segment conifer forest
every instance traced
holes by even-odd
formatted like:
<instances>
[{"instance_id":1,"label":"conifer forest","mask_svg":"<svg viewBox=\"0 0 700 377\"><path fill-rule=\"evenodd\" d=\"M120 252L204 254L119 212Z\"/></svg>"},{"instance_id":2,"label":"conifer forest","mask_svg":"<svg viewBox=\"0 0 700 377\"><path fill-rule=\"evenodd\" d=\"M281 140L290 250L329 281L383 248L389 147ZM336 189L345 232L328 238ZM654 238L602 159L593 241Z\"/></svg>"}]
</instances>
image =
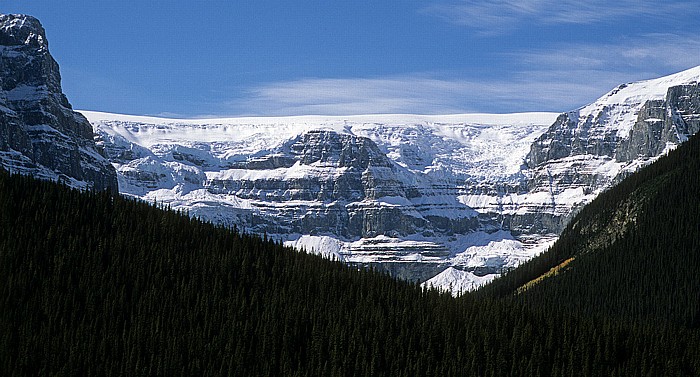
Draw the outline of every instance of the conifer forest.
<instances>
[{"instance_id":1,"label":"conifer forest","mask_svg":"<svg viewBox=\"0 0 700 377\"><path fill-rule=\"evenodd\" d=\"M480 290L457 297L395 279L377 271L361 269L285 247L273 239L217 226L169 209L106 192L82 191L24 176L0 173L0 368L4 375L71 375L402 376L673 376L700 375L700 139L696 136L676 150L607 191L580 212L551 249Z\"/></svg>"}]
</instances>

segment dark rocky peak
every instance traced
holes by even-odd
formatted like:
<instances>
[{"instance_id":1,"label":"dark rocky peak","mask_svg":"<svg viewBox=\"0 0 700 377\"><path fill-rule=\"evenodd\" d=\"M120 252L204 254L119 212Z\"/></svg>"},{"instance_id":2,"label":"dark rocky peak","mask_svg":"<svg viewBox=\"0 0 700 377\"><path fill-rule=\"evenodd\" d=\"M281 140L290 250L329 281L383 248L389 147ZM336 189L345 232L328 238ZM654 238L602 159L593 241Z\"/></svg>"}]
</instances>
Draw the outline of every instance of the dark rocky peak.
<instances>
[{"instance_id":1,"label":"dark rocky peak","mask_svg":"<svg viewBox=\"0 0 700 377\"><path fill-rule=\"evenodd\" d=\"M42 178L59 180L75 186L117 191L116 172L109 162L98 151L94 141L92 127L85 117L74 111L61 89L61 78L58 65L49 52L45 31L37 19L24 15L0 15L0 164L9 170L34 175Z\"/></svg>"},{"instance_id":2,"label":"dark rocky peak","mask_svg":"<svg viewBox=\"0 0 700 377\"><path fill-rule=\"evenodd\" d=\"M0 15L0 85L3 92L0 100L8 103L10 108L27 108L36 107L37 102L57 101L61 106L70 108L70 104L62 93L60 82L61 78L58 65L48 51L48 42L43 28L38 20L30 16L22 15Z\"/></svg>"},{"instance_id":3,"label":"dark rocky peak","mask_svg":"<svg viewBox=\"0 0 700 377\"><path fill-rule=\"evenodd\" d=\"M40 22L36 18L27 15L11 14L8 15L0 14L0 44L7 46L27 46L41 50L48 50L48 42L46 38L45 31Z\"/></svg>"}]
</instances>

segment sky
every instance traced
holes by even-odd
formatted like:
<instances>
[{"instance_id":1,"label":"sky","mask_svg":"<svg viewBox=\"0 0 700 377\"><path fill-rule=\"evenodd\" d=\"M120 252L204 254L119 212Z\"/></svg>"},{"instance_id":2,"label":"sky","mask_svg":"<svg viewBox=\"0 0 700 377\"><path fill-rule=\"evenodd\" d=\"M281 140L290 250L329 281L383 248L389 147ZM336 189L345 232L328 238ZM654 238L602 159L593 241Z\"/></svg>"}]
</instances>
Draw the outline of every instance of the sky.
<instances>
[{"instance_id":1,"label":"sky","mask_svg":"<svg viewBox=\"0 0 700 377\"><path fill-rule=\"evenodd\" d=\"M46 29L50 51L61 67L63 89L75 109L142 115L180 117L310 115L341 115L391 113L438 114L458 113L505 113L535 111L567 112L591 102L621 83L663 76L700 65L700 1L620 0L510 0L488 1L456 0L325 0L147 1L139 0L0 0L0 13L21 13L36 16Z\"/></svg>"}]
</instances>

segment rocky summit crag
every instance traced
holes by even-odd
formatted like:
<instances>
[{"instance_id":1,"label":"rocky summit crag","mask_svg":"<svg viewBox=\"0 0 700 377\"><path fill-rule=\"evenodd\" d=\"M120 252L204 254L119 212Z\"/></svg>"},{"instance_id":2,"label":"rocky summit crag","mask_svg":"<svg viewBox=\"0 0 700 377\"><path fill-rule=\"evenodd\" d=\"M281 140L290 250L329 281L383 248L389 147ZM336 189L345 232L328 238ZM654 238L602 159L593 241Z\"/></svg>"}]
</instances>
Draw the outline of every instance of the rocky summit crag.
<instances>
[{"instance_id":1,"label":"rocky summit crag","mask_svg":"<svg viewBox=\"0 0 700 377\"><path fill-rule=\"evenodd\" d=\"M94 141L92 127L83 115L72 110L70 103L62 92L59 66L49 53L45 32L38 20L30 16L0 14L0 166L10 171L34 175L41 178L61 181L76 187L118 191L116 172L112 165L99 153Z\"/></svg>"}]
</instances>

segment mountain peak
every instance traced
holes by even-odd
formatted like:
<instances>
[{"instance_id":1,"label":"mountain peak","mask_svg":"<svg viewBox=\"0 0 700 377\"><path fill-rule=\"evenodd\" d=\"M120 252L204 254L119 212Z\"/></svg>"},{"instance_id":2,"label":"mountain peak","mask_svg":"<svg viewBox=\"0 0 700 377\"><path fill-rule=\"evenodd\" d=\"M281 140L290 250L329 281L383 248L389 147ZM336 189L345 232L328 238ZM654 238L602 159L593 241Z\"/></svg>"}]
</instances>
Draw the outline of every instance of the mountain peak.
<instances>
[{"instance_id":1,"label":"mountain peak","mask_svg":"<svg viewBox=\"0 0 700 377\"><path fill-rule=\"evenodd\" d=\"M24 15L0 15L0 80L2 84L0 88L0 166L15 173L29 174L46 179L59 180L78 187L118 190L115 169L98 153L90 124L81 114L74 112L68 100L62 92L59 66L49 52L44 29L36 18Z\"/></svg>"},{"instance_id":2,"label":"mountain peak","mask_svg":"<svg viewBox=\"0 0 700 377\"><path fill-rule=\"evenodd\" d=\"M620 85L615 88L591 104L580 108L581 115L588 115L602 106L617 105L637 105L645 102L649 100L662 99L666 94L669 88L675 86L692 84L700 81L700 65L677 73L653 79L632 82Z\"/></svg>"},{"instance_id":3,"label":"mountain peak","mask_svg":"<svg viewBox=\"0 0 700 377\"><path fill-rule=\"evenodd\" d=\"M0 45L9 46L27 45L44 50L48 50L48 43L44 29L39 20L29 15L13 14L0 14Z\"/></svg>"}]
</instances>

